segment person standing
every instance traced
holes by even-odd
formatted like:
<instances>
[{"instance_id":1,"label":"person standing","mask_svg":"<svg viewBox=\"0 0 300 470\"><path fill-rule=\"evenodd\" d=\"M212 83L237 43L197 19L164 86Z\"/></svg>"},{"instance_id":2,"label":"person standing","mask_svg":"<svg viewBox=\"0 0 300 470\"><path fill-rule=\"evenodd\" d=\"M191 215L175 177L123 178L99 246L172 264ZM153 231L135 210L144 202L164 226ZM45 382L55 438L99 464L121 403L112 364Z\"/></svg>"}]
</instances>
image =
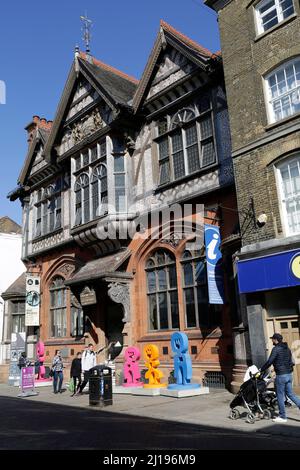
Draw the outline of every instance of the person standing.
<instances>
[{"instance_id":1,"label":"person standing","mask_svg":"<svg viewBox=\"0 0 300 470\"><path fill-rule=\"evenodd\" d=\"M57 350L54 358L52 364L52 369L54 374L53 377L53 384L54 392L55 394L60 393L62 393L63 375L63 368L64 368L60 350ZM58 384L58 388L57 390L57 386Z\"/></svg>"},{"instance_id":2,"label":"person standing","mask_svg":"<svg viewBox=\"0 0 300 470\"><path fill-rule=\"evenodd\" d=\"M76 391L78 391L81 385L82 362L81 364L82 355L81 353L77 353L76 359L75 357L72 362L70 376L74 383L74 391L72 395L70 396L75 396ZM78 386L77 384L76 386L77 382L78 380Z\"/></svg>"},{"instance_id":3,"label":"person standing","mask_svg":"<svg viewBox=\"0 0 300 470\"><path fill-rule=\"evenodd\" d=\"M94 351L94 346L90 343L86 348L82 355L81 363L82 371L84 375L84 379L78 390L76 394L82 394L83 391L89 380L90 376L90 369L91 369L96 366L96 355Z\"/></svg>"},{"instance_id":4,"label":"person standing","mask_svg":"<svg viewBox=\"0 0 300 470\"><path fill-rule=\"evenodd\" d=\"M286 395L300 410L300 398L296 396L292 389L293 371L294 364L291 351L288 347L287 343L283 342L282 334L276 333L271 337L274 347L268 360L261 368L262 373L272 365L273 365L276 375L275 383L279 409L279 416L273 419L273 422L278 423L287 423L285 404Z\"/></svg>"}]
</instances>

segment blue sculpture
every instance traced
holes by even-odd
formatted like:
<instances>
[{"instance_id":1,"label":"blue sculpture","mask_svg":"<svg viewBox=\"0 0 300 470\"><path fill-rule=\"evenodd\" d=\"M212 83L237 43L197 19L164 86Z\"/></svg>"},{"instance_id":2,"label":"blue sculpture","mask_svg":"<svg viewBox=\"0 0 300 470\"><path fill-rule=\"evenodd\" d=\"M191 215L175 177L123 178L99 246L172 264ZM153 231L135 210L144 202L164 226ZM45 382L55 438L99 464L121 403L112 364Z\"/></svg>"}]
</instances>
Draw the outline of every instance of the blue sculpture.
<instances>
[{"instance_id":1,"label":"blue sculpture","mask_svg":"<svg viewBox=\"0 0 300 470\"><path fill-rule=\"evenodd\" d=\"M171 342L172 349L175 354L174 361L174 376L176 379L176 384L170 384L167 389L174 390L193 389L200 388L199 384L191 384L192 374L192 364L190 355L188 352L188 338L186 334L181 332L177 332L172 335Z\"/></svg>"}]
</instances>

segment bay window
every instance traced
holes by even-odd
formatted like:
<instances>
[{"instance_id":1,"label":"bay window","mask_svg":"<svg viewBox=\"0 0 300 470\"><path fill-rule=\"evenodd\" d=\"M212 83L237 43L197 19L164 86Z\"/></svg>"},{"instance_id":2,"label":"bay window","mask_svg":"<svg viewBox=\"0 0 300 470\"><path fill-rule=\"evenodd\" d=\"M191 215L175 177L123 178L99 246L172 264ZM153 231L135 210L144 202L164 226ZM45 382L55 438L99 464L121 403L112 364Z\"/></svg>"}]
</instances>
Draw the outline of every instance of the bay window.
<instances>
[{"instance_id":1,"label":"bay window","mask_svg":"<svg viewBox=\"0 0 300 470\"><path fill-rule=\"evenodd\" d=\"M197 105L182 109L173 116L167 116L158 121L157 126L157 136L155 140L157 142L159 167L159 185L161 185L178 180L187 175L191 175L203 168L207 167L216 163L216 156L214 140L214 132L213 119L210 99L205 97Z\"/></svg>"}]
</instances>

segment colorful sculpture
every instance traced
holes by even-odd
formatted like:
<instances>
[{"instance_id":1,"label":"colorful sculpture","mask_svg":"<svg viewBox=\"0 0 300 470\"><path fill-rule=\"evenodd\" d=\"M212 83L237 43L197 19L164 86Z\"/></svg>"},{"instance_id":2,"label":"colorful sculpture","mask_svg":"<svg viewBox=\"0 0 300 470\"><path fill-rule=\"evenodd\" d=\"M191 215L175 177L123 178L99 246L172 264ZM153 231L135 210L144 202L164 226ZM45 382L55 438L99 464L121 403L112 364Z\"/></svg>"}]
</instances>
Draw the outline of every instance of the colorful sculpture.
<instances>
[{"instance_id":1,"label":"colorful sculpture","mask_svg":"<svg viewBox=\"0 0 300 470\"><path fill-rule=\"evenodd\" d=\"M43 342L39 341L36 346L36 354L37 360L39 363L39 369L38 376L37 380L44 380L45 378L45 368L44 364L45 358L45 346Z\"/></svg>"},{"instance_id":2,"label":"colorful sculpture","mask_svg":"<svg viewBox=\"0 0 300 470\"><path fill-rule=\"evenodd\" d=\"M166 387L166 384L160 382L160 380L163 376L163 372L157 368L160 364L159 357L159 352L158 347L152 344L144 346L144 354L145 364L148 369L144 377L149 380L149 384L144 384L144 388L159 388Z\"/></svg>"},{"instance_id":3,"label":"colorful sculpture","mask_svg":"<svg viewBox=\"0 0 300 470\"><path fill-rule=\"evenodd\" d=\"M139 361L141 355L139 349L135 347L128 347L125 352L125 361L123 372L124 370L124 382L123 387L140 387L144 384L140 381L141 377L138 361Z\"/></svg>"},{"instance_id":4,"label":"colorful sculpture","mask_svg":"<svg viewBox=\"0 0 300 470\"><path fill-rule=\"evenodd\" d=\"M176 384L172 384L168 386L168 389L172 390L193 389L200 388L199 384L191 384L192 374L192 364L190 355L188 352L188 338L186 334L181 332L177 332L172 335L171 342L172 349L175 354L174 361L174 376L176 379Z\"/></svg>"}]
</instances>

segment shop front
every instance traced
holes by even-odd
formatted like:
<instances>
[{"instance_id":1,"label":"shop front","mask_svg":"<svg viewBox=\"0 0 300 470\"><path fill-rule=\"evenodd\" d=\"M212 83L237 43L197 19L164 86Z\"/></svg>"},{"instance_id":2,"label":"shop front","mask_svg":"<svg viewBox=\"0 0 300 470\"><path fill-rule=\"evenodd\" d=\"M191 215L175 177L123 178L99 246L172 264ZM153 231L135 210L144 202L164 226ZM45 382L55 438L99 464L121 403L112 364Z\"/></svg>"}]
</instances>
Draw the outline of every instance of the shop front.
<instances>
[{"instance_id":1,"label":"shop front","mask_svg":"<svg viewBox=\"0 0 300 470\"><path fill-rule=\"evenodd\" d=\"M300 250L289 250L249 259L239 259L237 264L239 291L246 301L247 314L252 356L252 360L259 368L272 350L272 342L270 338L274 332L280 333L291 348L296 365L294 369L294 385L300 387L300 325L299 321L300 301Z\"/></svg>"}]
</instances>

